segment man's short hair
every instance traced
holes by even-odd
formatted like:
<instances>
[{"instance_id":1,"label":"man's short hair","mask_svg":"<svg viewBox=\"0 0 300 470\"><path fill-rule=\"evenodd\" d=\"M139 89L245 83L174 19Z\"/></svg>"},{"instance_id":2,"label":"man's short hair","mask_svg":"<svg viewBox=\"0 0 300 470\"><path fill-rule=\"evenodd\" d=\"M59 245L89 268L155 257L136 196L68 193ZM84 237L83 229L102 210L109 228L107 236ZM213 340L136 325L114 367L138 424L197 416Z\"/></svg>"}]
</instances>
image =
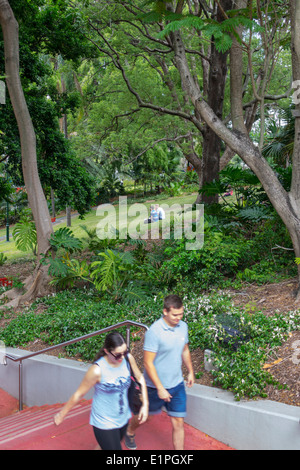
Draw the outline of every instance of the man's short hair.
<instances>
[{"instance_id":1,"label":"man's short hair","mask_svg":"<svg viewBox=\"0 0 300 470\"><path fill-rule=\"evenodd\" d=\"M166 296L164 300L164 304L163 308L168 311L172 308L179 309L183 306L182 298L175 294L173 294Z\"/></svg>"}]
</instances>

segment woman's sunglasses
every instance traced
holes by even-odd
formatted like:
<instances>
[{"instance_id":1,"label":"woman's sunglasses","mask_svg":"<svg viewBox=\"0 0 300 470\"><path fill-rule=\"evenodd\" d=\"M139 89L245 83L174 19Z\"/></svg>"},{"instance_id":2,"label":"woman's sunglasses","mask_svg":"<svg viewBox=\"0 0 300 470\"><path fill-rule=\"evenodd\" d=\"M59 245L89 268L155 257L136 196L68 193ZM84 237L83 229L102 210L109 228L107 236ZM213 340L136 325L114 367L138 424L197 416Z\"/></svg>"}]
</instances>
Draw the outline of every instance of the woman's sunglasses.
<instances>
[{"instance_id":1,"label":"woman's sunglasses","mask_svg":"<svg viewBox=\"0 0 300 470\"><path fill-rule=\"evenodd\" d=\"M127 350L123 353L119 353L115 354L110 351L110 353L116 360L120 360L123 357L127 356L129 351Z\"/></svg>"}]
</instances>

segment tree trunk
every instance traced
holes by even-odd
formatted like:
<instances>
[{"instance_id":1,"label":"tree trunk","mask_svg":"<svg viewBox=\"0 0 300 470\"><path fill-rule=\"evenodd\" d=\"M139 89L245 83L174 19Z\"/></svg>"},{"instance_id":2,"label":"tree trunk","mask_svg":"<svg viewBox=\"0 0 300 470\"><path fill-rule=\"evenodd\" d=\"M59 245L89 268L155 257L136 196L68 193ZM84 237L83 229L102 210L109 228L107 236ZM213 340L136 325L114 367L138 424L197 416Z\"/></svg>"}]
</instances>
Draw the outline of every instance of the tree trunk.
<instances>
[{"instance_id":1,"label":"tree trunk","mask_svg":"<svg viewBox=\"0 0 300 470\"><path fill-rule=\"evenodd\" d=\"M291 189L289 194L293 209L295 212L295 220L291 220L291 225L292 237L295 254L298 259L300 256L300 229L299 225L300 213L300 116L300 105L299 101L295 101L295 131L293 157L293 168ZM291 28L291 45L293 74L293 80L296 81L300 79L300 0L290 0ZM298 265L298 277L300 281L300 265ZM297 297L300 301L300 288L299 286Z\"/></svg>"},{"instance_id":2,"label":"tree trunk","mask_svg":"<svg viewBox=\"0 0 300 470\"><path fill-rule=\"evenodd\" d=\"M189 150L184 153L185 157L190 164L192 164L197 175L198 176L199 188L202 188L203 184L203 169L202 164L203 166L203 160L198 157L193 148L192 144L191 143ZM197 197L195 201L195 204L200 204L202 201L202 196L198 193Z\"/></svg>"},{"instance_id":3,"label":"tree trunk","mask_svg":"<svg viewBox=\"0 0 300 470\"><path fill-rule=\"evenodd\" d=\"M207 102L216 115L222 120L223 114L223 108L227 70L227 63L229 51L224 53L217 50L213 41L212 43L210 59L211 63L209 71L208 90L208 95ZM203 183L208 183L219 179L221 148L222 143L221 140L210 127L206 124L203 139L203 152L202 156L203 162L203 175L202 177ZM218 202L218 195L212 196L207 196L203 193L201 202L209 204ZM232 0L222 0L222 8L226 11L232 9ZM218 6L216 20L220 23L225 19Z\"/></svg>"},{"instance_id":4,"label":"tree trunk","mask_svg":"<svg viewBox=\"0 0 300 470\"><path fill-rule=\"evenodd\" d=\"M296 257L300 257L300 123L300 119L296 119L292 187L290 193L286 192L280 183L275 173L268 163L263 157L260 151L251 140L246 130L236 129L231 130L227 128L204 99L195 83L191 74L189 68L183 45L181 40L180 33L176 33L177 35L176 60L180 74L183 88L188 95L196 110L209 127L236 153L237 153L258 177L272 204L287 228L291 237ZM290 0L292 23L292 46L293 58L294 80L300 79L300 37L298 40L298 35L300 35L300 0ZM236 116L239 111L237 108L242 97L241 95L235 102L231 102L232 110L231 108L232 115ZM240 84L236 83L236 89L241 89ZM231 89L235 89L235 83L232 83ZM298 279L300 282L300 271L298 271ZM296 109L300 111L300 104ZM234 76L231 76L231 80L234 80Z\"/></svg>"},{"instance_id":5,"label":"tree trunk","mask_svg":"<svg viewBox=\"0 0 300 470\"><path fill-rule=\"evenodd\" d=\"M55 218L56 216L55 199L55 197L54 192L52 186L51 188L51 201L52 213L52 217Z\"/></svg>"},{"instance_id":6,"label":"tree trunk","mask_svg":"<svg viewBox=\"0 0 300 470\"><path fill-rule=\"evenodd\" d=\"M72 207L68 206L66 208L66 215L67 219L66 224L67 227L71 227L71 208Z\"/></svg>"},{"instance_id":7,"label":"tree trunk","mask_svg":"<svg viewBox=\"0 0 300 470\"><path fill-rule=\"evenodd\" d=\"M53 230L45 196L40 182L37 165L36 146L36 140L35 133L22 88L19 71L19 43L18 24L15 18L12 10L7 0L0 0L0 22L2 29L4 41L5 66L6 80L7 86L17 122L20 136L23 175L28 197L29 205L32 211L34 220L36 225L38 248L38 262L41 254L47 253L50 248L49 239ZM27 301L34 298L37 292L41 295L45 294L48 283L48 276L46 267L38 264L33 277L32 275L25 282L26 292L24 296L20 296L14 288L5 295L13 300L11 303L14 307L24 300Z\"/></svg>"}]
</instances>

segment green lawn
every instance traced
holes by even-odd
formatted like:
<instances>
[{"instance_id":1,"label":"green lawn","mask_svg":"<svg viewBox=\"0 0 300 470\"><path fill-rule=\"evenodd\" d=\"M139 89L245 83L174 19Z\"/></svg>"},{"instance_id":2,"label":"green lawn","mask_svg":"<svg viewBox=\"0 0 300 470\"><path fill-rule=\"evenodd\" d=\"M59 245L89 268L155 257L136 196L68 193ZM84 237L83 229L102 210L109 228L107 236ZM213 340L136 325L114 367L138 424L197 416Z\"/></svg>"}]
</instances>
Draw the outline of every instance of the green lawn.
<instances>
[{"instance_id":1,"label":"green lawn","mask_svg":"<svg viewBox=\"0 0 300 470\"><path fill-rule=\"evenodd\" d=\"M125 212L124 205L121 214L119 204L108 205L108 213L105 213L103 205L97 216L97 210L93 209L81 219L77 216L72 218L72 225L70 228L75 236L80 239L87 238L87 234L80 226L85 225L88 229L100 228L104 226L104 231L110 231L109 226L121 230L127 228L130 235L136 230L141 233L145 233L146 230L152 230L151 234L151 238L155 238L158 231L158 223L155 227L143 223L145 217L149 214L150 206L158 201L149 198L146 202L133 202L133 200L127 200L127 217ZM0 240L0 253L4 253L9 262L21 258L34 258L33 254L29 252L20 252L16 247L12 237L13 226L10 226L10 242ZM196 198L196 194L184 195L159 199L159 204L164 207L174 209L171 213L170 218L173 219L173 213L177 211L177 206L183 208L184 204L191 204L195 202ZM62 227L66 227L66 221L53 224L54 232ZM6 236L6 228L0 230L0 238ZM168 217L161 224L163 229L168 225ZM141 215L138 214L138 209L141 209Z\"/></svg>"}]
</instances>

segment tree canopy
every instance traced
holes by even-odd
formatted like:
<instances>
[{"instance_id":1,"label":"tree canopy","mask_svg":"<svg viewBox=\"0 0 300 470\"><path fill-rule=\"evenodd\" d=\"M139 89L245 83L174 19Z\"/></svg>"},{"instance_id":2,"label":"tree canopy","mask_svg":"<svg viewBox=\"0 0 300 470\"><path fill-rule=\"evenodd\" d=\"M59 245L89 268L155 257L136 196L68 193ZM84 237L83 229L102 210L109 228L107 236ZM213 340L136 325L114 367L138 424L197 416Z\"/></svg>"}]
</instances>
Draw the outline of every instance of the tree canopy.
<instances>
[{"instance_id":1,"label":"tree canopy","mask_svg":"<svg viewBox=\"0 0 300 470\"><path fill-rule=\"evenodd\" d=\"M22 85L36 134L39 172L42 184L45 190L50 187L56 191L57 198L65 204L71 205L81 213L86 212L94 198L93 185L93 180L89 175L80 159L74 152L60 131L59 121L64 113L74 111L80 102L79 94L75 89L68 93L61 93L58 87L55 66L55 57L60 56L77 64L83 55L92 55L90 43L86 41L81 33L77 18L76 10L69 7L67 2L40 1L35 3L23 0L10 2L19 25L20 57L20 65ZM15 118L9 96L6 101L5 110L0 116L0 127L2 132L0 142L0 153L3 159L9 159L6 168L12 181L15 186L24 186L22 167L20 140ZM0 75L4 75L4 49L0 47Z\"/></svg>"},{"instance_id":2,"label":"tree canopy","mask_svg":"<svg viewBox=\"0 0 300 470\"><path fill-rule=\"evenodd\" d=\"M271 203L288 229L296 256L300 256L299 164L300 150L299 138L299 104L297 100L292 104L292 91L297 85L300 73L299 18L300 1L221 0L209 1L188 0L160 1L128 0L68 1L41 0L34 4L29 0L14 0L9 3L19 24L20 50L20 75L24 92L36 134L39 173L43 186L53 188L62 200L83 212L92 200L94 186L115 178L122 170L137 179L143 177L156 184L158 174L175 172L177 159L183 155L196 171L200 187L218 181L220 173L236 153L257 177ZM19 138L9 98L5 114L1 113L1 154L10 158L6 169L18 184L22 179ZM285 135L279 135L273 129L282 124L282 109L294 112L294 138L290 139L290 128L286 120ZM288 140L288 158L274 160L274 144L278 138ZM292 174L290 186L282 184L277 165L290 165ZM200 190L198 199L208 203L217 201L217 196ZM6 73L0 64L0 77Z\"/></svg>"}]
</instances>

